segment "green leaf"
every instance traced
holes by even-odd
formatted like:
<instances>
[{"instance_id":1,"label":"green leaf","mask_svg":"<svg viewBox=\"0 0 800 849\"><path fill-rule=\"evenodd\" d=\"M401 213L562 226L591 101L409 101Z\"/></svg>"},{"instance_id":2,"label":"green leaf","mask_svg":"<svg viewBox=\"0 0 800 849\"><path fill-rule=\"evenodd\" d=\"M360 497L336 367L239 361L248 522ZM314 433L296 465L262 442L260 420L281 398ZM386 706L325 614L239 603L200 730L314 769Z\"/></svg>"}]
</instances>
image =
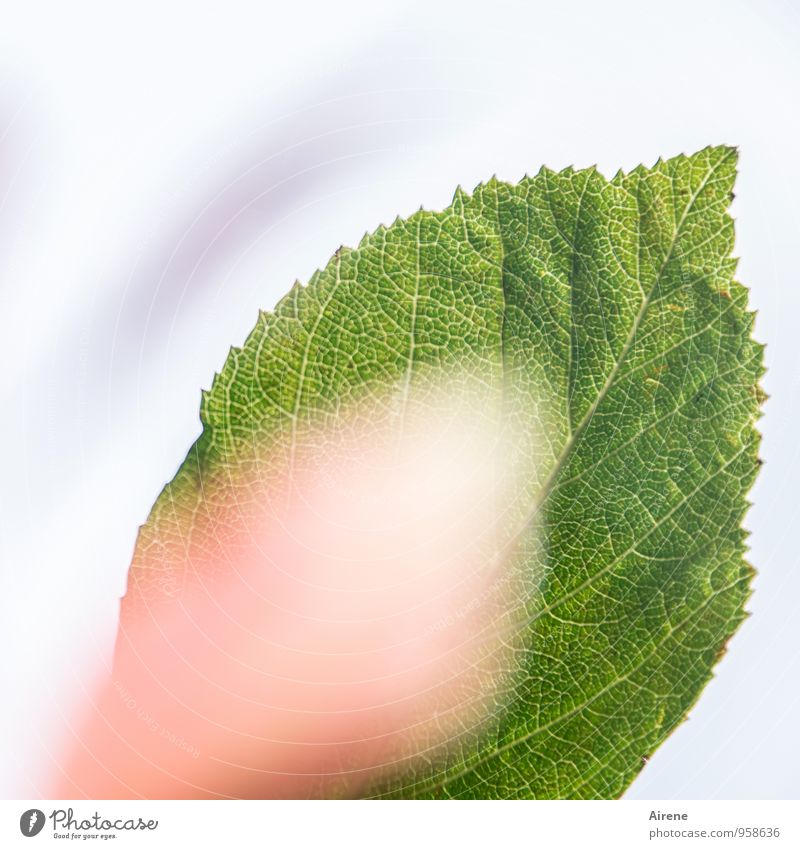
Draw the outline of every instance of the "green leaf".
<instances>
[{"instance_id":1,"label":"green leaf","mask_svg":"<svg viewBox=\"0 0 800 849\"><path fill-rule=\"evenodd\" d=\"M617 798L693 705L744 614L753 569L744 560L746 495L756 476L762 347L752 340L746 289L734 280L734 223L728 214L738 159L734 148L715 147L606 179L594 169L539 172L513 186L493 179L468 195L459 189L447 210L421 211L365 236L356 250L342 249L304 286L297 285L230 356L201 403L202 434L140 531L124 615L142 593L169 595L183 577L172 572L171 551L182 550L208 495L204 482L247 461L254 451L286 455L316 422L335 420L344 403L378 398L388 387L403 385L406 395L453 365L479 378L501 395L504 417L521 436L530 471L520 494L529 521L515 535L512 555L518 574L531 576L522 599L521 645L507 703L480 734L465 737L442 757L380 781L369 793L407 797Z\"/></svg>"}]
</instances>

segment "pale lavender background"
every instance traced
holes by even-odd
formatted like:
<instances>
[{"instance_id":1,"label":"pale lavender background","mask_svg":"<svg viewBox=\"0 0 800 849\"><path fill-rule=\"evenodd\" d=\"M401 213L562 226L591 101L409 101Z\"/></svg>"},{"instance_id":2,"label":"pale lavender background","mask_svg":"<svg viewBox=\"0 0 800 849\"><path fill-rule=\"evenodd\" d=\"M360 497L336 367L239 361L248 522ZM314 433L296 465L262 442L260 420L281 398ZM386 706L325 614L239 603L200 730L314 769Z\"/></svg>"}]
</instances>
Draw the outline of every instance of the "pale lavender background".
<instances>
[{"instance_id":1,"label":"pale lavender background","mask_svg":"<svg viewBox=\"0 0 800 849\"><path fill-rule=\"evenodd\" d=\"M796 256L800 240L799 16L790 2L479 2L345 3L226 3L204 12L194 3L136 3L123 12L104 3L7 3L0 32L0 505L0 636L4 697L0 703L0 785L5 795L36 796L49 745L48 717L75 699L73 671L107 661L136 529L198 432L199 392L253 325L259 307L269 308L297 276L304 281L341 243L354 244L364 231L419 207L442 208L459 182L468 188L494 173L511 181L540 166L598 165L604 173L721 141L741 146L741 172L735 204L741 279L751 285L759 338L768 342L766 388L772 396L763 422L765 467L753 495L751 559L759 569L752 612L689 721L663 747L628 793L629 798L796 798L800 793L800 630L797 544L800 296Z\"/></svg>"}]
</instances>

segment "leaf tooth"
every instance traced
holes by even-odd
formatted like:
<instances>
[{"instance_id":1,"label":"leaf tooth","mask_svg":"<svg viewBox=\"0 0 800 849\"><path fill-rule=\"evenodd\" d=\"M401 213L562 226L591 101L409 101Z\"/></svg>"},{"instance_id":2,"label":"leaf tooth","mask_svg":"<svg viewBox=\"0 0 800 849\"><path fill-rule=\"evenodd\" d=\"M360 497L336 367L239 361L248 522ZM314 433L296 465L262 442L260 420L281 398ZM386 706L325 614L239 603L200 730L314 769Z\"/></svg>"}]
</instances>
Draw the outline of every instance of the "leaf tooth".
<instances>
[{"instance_id":1,"label":"leaf tooth","mask_svg":"<svg viewBox=\"0 0 800 849\"><path fill-rule=\"evenodd\" d=\"M624 182L626 178L625 172L622 169L618 169L616 173L610 178L605 178L610 186L614 187L616 189L621 187ZM603 178L604 176L604 172L599 172Z\"/></svg>"},{"instance_id":2,"label":"leaf tooth","mask_svg":"<svg viewBox=\"0 0 800 849\"><path fill-rule=\"evenodd\" d=\"M709 153L713 151L717 151L729 153L734 153L738 156L740 151L738 145L723 142L718 144L708 144L698 153ZM685 153L682 156L689 158Z\"/></svg>"},{"instance_id":3,"label":"leaf tooth","mask_svg":"<svg viewBox=\"0 0 800 849\"><path fill-rule=\"evenodd\" d=\"M721 661L729 649L726 641L719 648L716 653L714 663L717 664ZM716 676L712 671L712 677L716 677Z\"/></svg>"},{"instance_id":4,"label":"leaf tooth","mask_svg":"<svg viewBox=\"0 0 800 849\"><path fill-rule=\"evenodd\" d=\"M382 222L371 232L365 230L357 246L360 249L367 245L372 238L379 237L383 235L388 229ZM398 215L391 226L393 226L402 220Z\"/></svg>"},{"instance_id":5,"label":"leaf tooth","mask_svg":"<svg viewBox=\"0 0 800 849\"><path fill-rule=\"evenodd\" d=\"M221 371L215 371L212 377L210 386L208 390L202 390L206 395L201 396L206 402L210 402L211 399L215 392L216 387L221 377Z\"/></svg>"},{"instance_id":6,"label":"leaf tooth","mask_svg":"<svg viewBox=\"0 0 800 849\"><path fill-rule=\"evenodd\" d=\"M480 183L470 191L465 190L462 186L459 186L458 189L461 193L461 198L463 202L470 202L478 191L482 188L484 184Z\"/></svg>"}]
</instances>

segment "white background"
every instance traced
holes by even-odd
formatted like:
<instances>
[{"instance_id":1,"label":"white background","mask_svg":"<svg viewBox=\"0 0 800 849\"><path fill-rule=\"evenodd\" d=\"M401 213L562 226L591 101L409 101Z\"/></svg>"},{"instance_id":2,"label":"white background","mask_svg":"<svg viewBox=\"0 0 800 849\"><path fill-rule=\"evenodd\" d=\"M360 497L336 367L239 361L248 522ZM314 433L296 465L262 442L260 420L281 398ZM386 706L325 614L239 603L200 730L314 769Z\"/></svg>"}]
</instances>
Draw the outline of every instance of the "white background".
<instances>
[{"instance_id":1,"label":"white background","mask_svg":"<svg viewBox=\"0 0 800 849\"><path fill-rule=\"evenodd\" d=\"M797 272L800 183L800 15L787 2L643 2L265 3L73 3L3 2L0 35L0 632L4 697L0 706L0 786L6 795L35 797L46 762L48 716L74 699L72 672L107 660L137 527L199 432L199 394L236 344L297 277L304 281L340 245L419 207L442 208L459 182L468 189L495 173L511 182L541 166L598 165L605 174L715 142L739 145L741 170L735 203L740 279L751 287L759 339L768 343L762 474L752 494L750 559L759 570L747 620L689 720L661 748L627 794L631 798L797 798L800 787L800 637L798 556L800 288Z\"/></svg>"}]
</instances>

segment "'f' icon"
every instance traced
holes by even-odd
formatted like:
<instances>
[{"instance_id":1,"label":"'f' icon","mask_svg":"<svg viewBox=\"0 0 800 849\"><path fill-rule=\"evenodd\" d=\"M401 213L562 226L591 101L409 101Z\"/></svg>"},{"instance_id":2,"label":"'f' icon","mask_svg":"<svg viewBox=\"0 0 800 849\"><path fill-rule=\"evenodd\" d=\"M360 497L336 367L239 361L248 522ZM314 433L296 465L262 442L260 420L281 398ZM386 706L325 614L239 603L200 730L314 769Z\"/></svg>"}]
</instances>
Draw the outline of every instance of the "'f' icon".
<instances>
[{"instance_id":1,"label":"'f' icon","mask_svg":"<svg viewBox=\"0 0 800 849\"><path fill-rule=\"evenodd\" d=\"M23 835L31 837L37 835L43 829L45 822L45 815L41 810L33 808L26 811L20 816L20 830Z\"/></svg>"}]
</instances>

